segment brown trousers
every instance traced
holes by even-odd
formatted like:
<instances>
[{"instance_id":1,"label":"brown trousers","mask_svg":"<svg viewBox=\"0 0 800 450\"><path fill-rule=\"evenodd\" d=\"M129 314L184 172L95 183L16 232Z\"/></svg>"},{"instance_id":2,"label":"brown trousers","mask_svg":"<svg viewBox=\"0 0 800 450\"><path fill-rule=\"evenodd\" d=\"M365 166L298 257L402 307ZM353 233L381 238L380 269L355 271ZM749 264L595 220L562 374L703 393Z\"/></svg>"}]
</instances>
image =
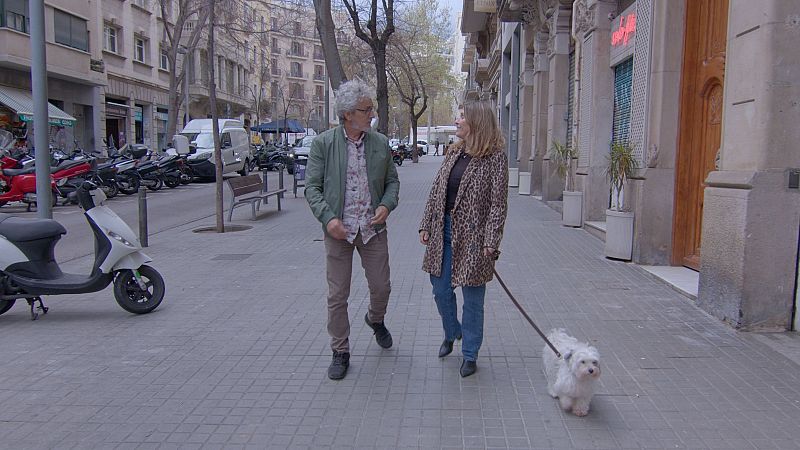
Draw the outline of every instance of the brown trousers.
<instances>
[{"instance_id":1,"label":"brown trousers","mask_svg":"<svg viewBox=\"0 0 800 450\"><path fill-rule=\"evenodd\" d=\"M352 258L354 248L358 251L366 277L370 293L370 301L368 311L369 320L374 323L383 321L386 311L391 290L387 231L385 230L371 238L367 244L363 244L360 232L351 244L345 240L337 240L325 235L327 279L329 289L328 298L328 331L331 338L331 349L336 352L349 352L349 342L350 326L348 312L348 299L350 294L352 270Z\"/></svg>"}]
</instances>

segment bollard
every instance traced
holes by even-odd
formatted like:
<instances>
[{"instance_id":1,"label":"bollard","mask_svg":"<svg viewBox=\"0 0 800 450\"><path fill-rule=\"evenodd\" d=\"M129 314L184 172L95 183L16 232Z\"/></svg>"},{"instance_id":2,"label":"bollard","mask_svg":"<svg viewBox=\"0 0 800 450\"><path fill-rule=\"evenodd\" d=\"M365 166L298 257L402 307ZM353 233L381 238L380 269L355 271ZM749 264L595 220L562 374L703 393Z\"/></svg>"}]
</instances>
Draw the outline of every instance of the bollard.
<instances>
[{"instance_id":1,"label":"bollard","mask_svg":"<svg viewBox=\"0 0 800 450\"><path fill-rule=\"evenodd\" d=\"M140 187L138 193L138 207L139 229L139 237L142 247L148 247L147 211L146 187Z\"/></svg>"},{"instance_id":2,"label":"bollard","mask_svg":"<svg viewBox=\"0 0 800 450\"><path fill-rule=\"evenodd\" d=\"M284 189L284 185L283 170L280 170L279 173L279 189L282 190ZM282 191L279 195L281 197L279 198L284 198L283 193Z\"/></svg>"}]
</instances>

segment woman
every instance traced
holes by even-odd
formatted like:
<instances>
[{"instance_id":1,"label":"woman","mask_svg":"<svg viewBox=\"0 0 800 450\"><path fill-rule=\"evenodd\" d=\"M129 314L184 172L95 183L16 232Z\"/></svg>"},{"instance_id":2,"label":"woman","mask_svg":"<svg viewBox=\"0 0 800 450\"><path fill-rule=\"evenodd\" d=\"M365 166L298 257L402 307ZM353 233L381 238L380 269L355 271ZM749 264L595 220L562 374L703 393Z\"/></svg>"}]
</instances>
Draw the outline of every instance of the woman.
<instances>
[{"instance_id":1,"label":"woman","mask_svg":"<svg viewBox=\"0 0 800 450\"><path fill-rule=\"evenodd\" d=\"M439 358L451 354L454 341L463 337L461 377L473 375L477 369L476 361L483 337L483 314L486 283L492 279L494 264L502 236L507 210L508 171L503 139L492 106L488 101L467 103L459 112L459 118L455 121L456 135L460 140L448 148L442 165L434 180L419 230L420 243L427 246L422 269L429 273L434 296L444 329L444 340L439 350ZM462 286L463 304L462 324L458 322L455 286Z\"/></svg>"}]
</instances>

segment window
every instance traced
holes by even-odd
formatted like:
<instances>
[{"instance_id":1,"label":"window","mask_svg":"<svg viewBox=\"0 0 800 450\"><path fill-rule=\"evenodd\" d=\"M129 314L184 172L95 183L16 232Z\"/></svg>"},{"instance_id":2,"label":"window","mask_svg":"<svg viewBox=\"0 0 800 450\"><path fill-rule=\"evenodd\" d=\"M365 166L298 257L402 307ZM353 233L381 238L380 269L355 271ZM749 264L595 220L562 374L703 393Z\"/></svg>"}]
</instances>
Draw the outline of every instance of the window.
<instances>
[{"instance_id":1,"label":"window","mask_svg":"<svg viewBox=\"0 0 800 450\"><path fill-rule=\"evenodd\" d=\"M119 53L118 42L117 37L118 33L118 29L110 25L104 25L104 42L103 49L107 51L115 53Z\"/></svg>"},{"instance_id":2,"label":"window","mask_svg":"<svg viewBox=\"0 0 800 450\"><path fill-rule=\"evenodd\" d=\"M271 74L274 75L279 76L280 74L280 70L278 66L278 61L276 58L272 58L271 63Z\"/></svg>"},{"instance_id":3,"label":"window","mask_svg":"<svg viewBox=\"0 0 800 450\"><path fill-rule=\"evenodd\" d=\"M272 38L271 41L271 47L274 53L275 52L280 52L280 49L277 38Z\"/></svg>"},{"instance_id":4,"label":"window","mask_svg":"<svg viewBox=\"0 0 800 450\"><path fill-rule=\"evenodd\" d=\"M220 139L220 147L223 148L228 148L232 146L230 133L226 132L221 134Z\"/></svg>"},{"instance_id":5,"label":"window","mask_svg":"<svg viewBox=\"0 0 800 450\"><path fill-rule=\"evenodd\" d=\"M28 0L5 0L4 2L0 1L0 11L3 15L0 15L0 27L5 27L25 33L29 33L29 17L28 19L29 4Z\"/></svg>"},{"instance_id":6,"label":"window","mask_svg":"<svg viewBox=\"0 0 800 450\"><path fill-rule=\"evenodd\" d=\"M88 36L87 21L58 10L54 10L54 22L55 42L74 48L85 51L89 51L88 42Z\"/></svg>"},{"instance_id":7,"label":"window","mask_svg":"<svg viewBox=\"0 0 800 450\"><path fill-rule=\"evenodd\" d=\"M141 37L134 37L134 60L138 62L145 63L146 61L146 45L147 41Z\"/></svg>"},{"instance_id":8,"label":"window","mask_svg":"<svg viewBox=\"0 0 800 450\"><path fill-rule=\"evenodd\" d=\"M132 4L146 10L149 8L148 1L149 0L132 0Z\"/></svg>"},{"instance_id":9,"label":"window","mask_svg":"<svg viewBox=\"0 0 800 450\"><path fill-rule=\"evenodd\" d=\"M299 77L302 78L303 76L302 65L298 62L292 62L291 65L291 76L295 77Z\"/></svg>"},{"instance_id":10,"label":"window","mask_svg":"<svg viewBox=\"0 0 800 450\"><path fill-rule=\"evenodd\" d=\"M296 21L293 24L294 35L299 36L303 35L302 34L302 28L300 22Z\"/></svg>"},{"instance_id":11,"label":"window","mask_svg":"<svg viewBox=\"0 0 800 450\"><path fill-rule=\"evenodd\" d=\"M302 44L295 41L293 41L291 45L291 54L294 55L299 56L303 56L303 46Z\"/></svg>"},{"instance_id":12,"label":"window","mask_svg":"<svg viewBox=\"0 0 800 450\"><path fill-rule=\"evenodd\" d=\"M324 95L323 86L321 86L317 85L316 87L315 85L315 100L320 101L320 100L324 100Z\"/></svg>"},{"instance_id":13,"label":"window","mask_svg":"<svg viewBox=\"0 0 800 450\"><path fill-rule=\"evenodd\" d=\"M274 17L273 17L271 18L270 19L270 30L274 31L278 30L279 26L278 25L278 19Z\"/></svg>"},{"instance_id":14,"label":"window","mask_svg":"<svg viewBox=\"0 0 800 450\"><path fill-rule=\"evenodd\" d=\"M324 55L323 50L321 45L315 45L314 48L314 59L320 60L324 60Z\"/></svg>"},{"instance_id":15,"label":"window","mask_svg":"<svg viewBox=\"0 0 800 450\"><path fill-rule=\"evenodd\" d=\"M613 125L612 142L617 143L627 143L629 138L631 105L633 59L630 58L614 68L614 94Z\"/></svg>"},{"instance_id":16,"label":"window","mask_svg":"<svg viewBox=\"0 0 800 450\"><path fill-rule=\"evenodd\" d=\"M168 54L167 50L163 48L160 49L159 67L160 69L168 71L170 68Z\"/></svg>"},{"instance_id":17,"label":"window","mask_svg":"<svg viewBox=\"0 0 800 450\"><path fill-rule=\"evenodd\" d=\"M279 86L277 82L272 82L270 88L270 94L272 99L278 98L279 94Z\"/></svg>"}]
</instances>

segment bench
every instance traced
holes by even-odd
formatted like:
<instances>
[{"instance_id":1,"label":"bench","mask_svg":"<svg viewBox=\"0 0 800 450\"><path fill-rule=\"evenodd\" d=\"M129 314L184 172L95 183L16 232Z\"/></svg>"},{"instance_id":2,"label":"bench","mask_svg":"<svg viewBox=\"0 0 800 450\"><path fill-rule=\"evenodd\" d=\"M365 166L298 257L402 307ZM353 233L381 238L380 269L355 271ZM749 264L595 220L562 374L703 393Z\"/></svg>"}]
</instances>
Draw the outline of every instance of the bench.
<instances>
[{"instance_id":1,"label":"bench","mask_svg":"<svg viewBox=\"0 0 800 450\"><path fill-rule=\"evenodd\" d=\"M294 197L297 198L297 187L305 187L305 175L307 160L302 163L301 164L299 160L295 162L293 177L293 189Z\"/></svg>"},{"instance_id":2,"label":"bench","mask_svg":"<svg viewBox=\"0 0 800 450\"><path fill-rule=\"evenodd\" d=\"M283 181L282 172L279 181L279 189L268 191L267 175L265 170L263 179L257 174L236 177L226 180L232 194L231 202L228 212L228 223L232 220L233 209L238 206L249 204L252 209L252 220L256 220L256 211L260 209L261 203L268 203L268 198L274 195L277 199L278 210L281 211L281 200L286 190L283 186Z\"/></svg>"}]
</instances>

